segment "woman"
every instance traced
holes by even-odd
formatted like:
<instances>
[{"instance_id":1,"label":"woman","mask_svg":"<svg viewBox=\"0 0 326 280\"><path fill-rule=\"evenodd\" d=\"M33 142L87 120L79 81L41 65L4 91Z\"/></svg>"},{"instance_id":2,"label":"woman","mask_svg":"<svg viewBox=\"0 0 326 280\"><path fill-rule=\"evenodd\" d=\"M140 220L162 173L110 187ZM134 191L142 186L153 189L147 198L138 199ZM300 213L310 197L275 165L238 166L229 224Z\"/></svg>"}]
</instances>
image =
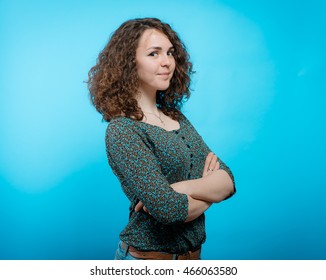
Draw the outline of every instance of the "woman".
<instances>
[{"instance_id":1,"label":"woman","mask_svg":"<svg viewBox=\"0 0 326 280\"><path fill-rule=\"evenodd\" d=\"M126 21L114 32L109 42L100 54L96 65L90 70L88 83L92 103L109 123L106 133L106 149L109 163L114 173L118 178L125 193L130 201L130 211L129 222L120 235L120 242L114 259L200 259L200 249L205 240L204 212L214 203L219 202L231 196L235 191L233 176L228 167L212 153L186 117L180 111L182 102L190 96L189 88L192 65L184 45L169 25L154 18L143 18Z\"/></svg>"}]
</instances>

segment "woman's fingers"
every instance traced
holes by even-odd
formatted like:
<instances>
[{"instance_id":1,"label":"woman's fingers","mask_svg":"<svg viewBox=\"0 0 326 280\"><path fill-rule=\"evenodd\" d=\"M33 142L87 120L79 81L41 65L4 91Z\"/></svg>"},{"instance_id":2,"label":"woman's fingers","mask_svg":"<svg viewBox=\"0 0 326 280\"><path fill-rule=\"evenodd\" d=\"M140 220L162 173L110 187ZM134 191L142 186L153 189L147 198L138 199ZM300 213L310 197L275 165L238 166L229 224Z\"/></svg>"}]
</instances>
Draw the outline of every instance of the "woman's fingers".
<instances>
[{"instance_id":1,"label":"woman's fingers","mask_svg":"<svg viewBox=\"0 0 326 280\"><path fill-rule=\"evenodd\" d=\"M207 175L213 171L219 169L219 165L218 158L213 152L210 152L207 156L205 162L205 164L203 172L203 177Z\"/></svg>"},{"instance_id":2,"label":"woman's fingers","mask_svg":"<svg viewBox=\"0 0 326 280\"><path fill-rule=\"evenodd\" d=\"M217 166L219 167L218 157L214 154L213 153L213 157L209 166L210 171L216 170L218 169Z\"/></svg>"},{"instance_id":3,"label":"woman's fingers","mask_svg":"<svg viewBox=\"0 0 326 280\"><path fill-rule=\"evenodd\" d=\"M210 165L212 158L214 154L211 152L207 155L207 157L206 158L204 167L203 176L207 175L208 169Z\"/></svg>"},{"instance_id":4,"label":"woman's fingers","mask_svg":"<svg viewBox=\"0 0 326 280\"><path fill-rule=\"evenodd\" d=\"M146 206L140 201L139 201L135 207L135 212L138 212L142 210L142 209L147 213L151 215L151 214L148 210Z\"/></svg>"},{"instance_id":5,"label":"woman's fingers","mask_svg":"<svg viewBox=\"0 0 326 280\"><path fill-rule=\"evenodd\" d=\"M217 157L217 162L216 163L214 171L215 170L221 169L220 168L220 164L218 160L219 160Z\"/></svg>"},{"instance_id":6,"label":"woman's fingers","mask_svg":"<svg viewBox=\"0 0 326 280\"><path fill-rule=\"evenodd\" d=\"M142 208L143 210L143 207L145 207L143 203L140 201L139 201L135 207L135 212L139 212Z\"/></svg>"}]
</instances>

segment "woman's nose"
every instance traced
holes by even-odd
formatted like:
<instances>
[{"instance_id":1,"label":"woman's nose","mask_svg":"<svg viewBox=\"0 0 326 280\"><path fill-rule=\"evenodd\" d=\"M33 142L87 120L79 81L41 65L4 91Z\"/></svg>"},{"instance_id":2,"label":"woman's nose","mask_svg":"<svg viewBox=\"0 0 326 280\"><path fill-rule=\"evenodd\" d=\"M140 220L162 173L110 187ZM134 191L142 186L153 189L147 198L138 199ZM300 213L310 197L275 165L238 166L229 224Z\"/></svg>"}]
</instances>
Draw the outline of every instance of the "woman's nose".
<instances>
[{"instance_id":1,"label":"woman's nose","mask_svg":"<svg viewBox=\"0 0 326 280\"><path fill-rule=\"evenodd\" d=\"M172 62L171 61L172 58L171 57L167 55L163 55L162 58L161 62L161 66L170 66Z\"/></svg>"}]
</instances>

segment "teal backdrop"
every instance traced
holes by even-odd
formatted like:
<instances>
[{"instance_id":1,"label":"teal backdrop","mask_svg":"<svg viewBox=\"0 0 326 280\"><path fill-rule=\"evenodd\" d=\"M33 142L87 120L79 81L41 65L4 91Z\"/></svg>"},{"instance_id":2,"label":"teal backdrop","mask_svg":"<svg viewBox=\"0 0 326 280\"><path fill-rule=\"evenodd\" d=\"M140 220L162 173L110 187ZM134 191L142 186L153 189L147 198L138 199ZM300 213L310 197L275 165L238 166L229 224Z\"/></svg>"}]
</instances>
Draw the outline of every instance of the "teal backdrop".
<instances>
[{"instance_id":1,"label":"teal backdrop","mask_svg":"<svg viewBox=\"0 0 326 280\"><path fill-rule=\"evenodd\" d=\"M238 193L232 199L213 206L207 211L207 240L203 248L203 259L326 259L326 235L325 100L326 60L325 1L280 1L237 0L177 1L168 0L156 2L144 0L132 1L72 1L0 0L0 7L0 87L0 259L112 259L122 230L128 219L128 202L107 163L104 141L106 125L90 103L86 83L88 70L94 65L98 54L106 44L111 33L125 20L138 17L157 17L171 24L187 46L196 71L192 84L192 95L183 110L213 151L229 165L235 175Z\"/></svg>"}]
</instances>

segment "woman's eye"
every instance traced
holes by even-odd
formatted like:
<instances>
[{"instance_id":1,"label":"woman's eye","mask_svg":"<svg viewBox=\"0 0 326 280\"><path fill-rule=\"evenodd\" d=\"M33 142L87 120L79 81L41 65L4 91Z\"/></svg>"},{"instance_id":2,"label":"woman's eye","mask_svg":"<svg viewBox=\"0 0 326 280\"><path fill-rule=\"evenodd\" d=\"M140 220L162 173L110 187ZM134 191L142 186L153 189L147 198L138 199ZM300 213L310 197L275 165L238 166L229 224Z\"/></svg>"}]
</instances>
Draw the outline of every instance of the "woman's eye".
<instances>
[{"instance_id":1,"label":"woman's eye","mask_svg":"<svg viewBox=\"0 0 326 280\"><path fill-rule=\"evenodd\" d=\"M173 56L174 54L174 52L173 51L169 51L167 54L170 56Z\"/></svg>"},{"instance_id":2,"label":"woman's eye","mask_svg":"<svg viewBox=\"0 0 326 280\"><path fill-rule=\"evenodd\" d=\"M158 55L158 52L154 51L155 52L152 52L148 55L150 56L154 56Z\"/></svg>"}]
</instances>

